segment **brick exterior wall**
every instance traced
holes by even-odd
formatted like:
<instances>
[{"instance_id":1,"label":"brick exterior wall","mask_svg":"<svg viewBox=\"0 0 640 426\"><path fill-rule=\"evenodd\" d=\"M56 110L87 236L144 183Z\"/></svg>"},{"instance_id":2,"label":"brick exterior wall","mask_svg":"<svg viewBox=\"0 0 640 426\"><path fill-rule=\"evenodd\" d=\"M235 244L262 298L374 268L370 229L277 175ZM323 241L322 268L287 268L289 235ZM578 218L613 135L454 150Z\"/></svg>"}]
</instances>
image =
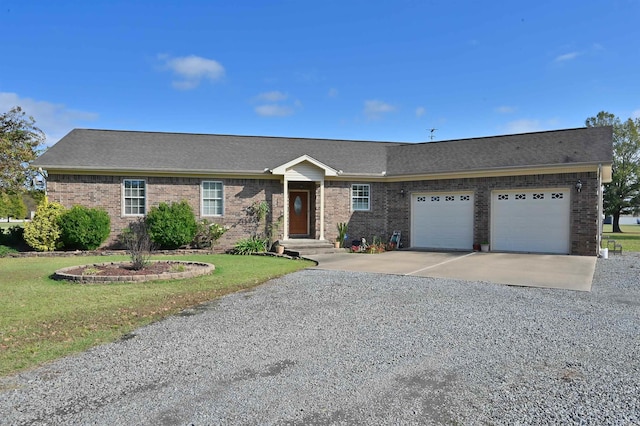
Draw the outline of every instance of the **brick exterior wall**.
<instances>
[{"instance_id":1,"label":"brick exterior wall","mask_svg":"<svg viewBox=\"0 0 640 426\"><path fill-rule=\"evenodd\" d=\"M325 181L325 238L334 242L337 236L337 223L348 222L348 242L363 237L370 241L376 236L387 242L394 230L401 230L404 247L411 247L410 226L411 194L415 192L458 191L470 191L474 193L474 241L489 240L491 190L550 188L560 187L571 188L570 213L571 254L597 256L598 215L597 176L594 172L558 174L395 182ZM284 213L283 183L278 179L211 179L224 182L224 216L206 218L229 228L228 232L220 239L218 248L230 248L239 239L264 230L259 229L247 213L247 208L255 202L267 201L272 208L266 223L276 223ZM49 199L70 207L76 204L106 209L111 218L111 234L106 246L115 245L118 236L135 217L122 216L122 177L85 175L62 175L50 174L47 187ZM182 177L147 177L147 209L164 202L187 200L192 207L197 218L201 219L200 204L200 184L203 179ZM320 187L315 183L289 182L290 189L310 189L310 235L320 237ZM350 188L353 183L366 183L370 185L371 210L351 212ZM578 194L573 187L579 178L583 183L583 190ZM279 239L281 230L273 237ZM405 193L403 197L400 192L402 188Z\"/></svg>"},{"instance_id":2,"label":"brick exterior wall","mask_svg":"<svg viewBox=\"0 0 640 426\"><path fill-rule=\"evenodd\" d=\"M337 237L337 222L347 222L349 226L349 241L363 237L370 241L377 235L387 242L394 230L401 230L403 247L411 247L410 222L411 194L416 192L467 191L474 193L474 241L490 240L490 217L491 195L493 190L552 188L570 188L570 246L571 254L593 256L597 255L598 216L597 173L575 173L517 176L432 180L385 183L371 183L371 200L372 210L368 212L351 212L349 191L352 183L362 182L326 182L325 202L328 206L325 237L333 241ZM578 194L573 187L579 178L583 184L583 190ZM403 188L406 195L400 195Z\"/></svg>"},{"instance_id":3,"label":"brick exterior wall","mask_svg":"<svg viewBox=\"0 0 640 426\"><path fill-rule=\"evenodd\" d=\"M222 181L224 186L224 216L201 216L200 205L200 186L203 179L180 177L126 177L83 175L62 175L50 174L47 183L48 200L58 202L68 208L78 204L93 208L104 208L111 218L111 233L105 247L117 247L118 237L137 216L123 216L122 199L122 182L124 178L142 179L146 180L147 199L147 210L163 202L169 203L185 200L190 204L198 220L205 218L210 221L218 223L229 228L218 243L218 247L225 249L232 247L238 239L247 237L257 232L264 232L247 213L247 208L256 202L267 201L272 207L266 222L276 222L283 213L282 185L279 180L259 179L204 179L209 180Z\"/></svg>"}]
</instances>

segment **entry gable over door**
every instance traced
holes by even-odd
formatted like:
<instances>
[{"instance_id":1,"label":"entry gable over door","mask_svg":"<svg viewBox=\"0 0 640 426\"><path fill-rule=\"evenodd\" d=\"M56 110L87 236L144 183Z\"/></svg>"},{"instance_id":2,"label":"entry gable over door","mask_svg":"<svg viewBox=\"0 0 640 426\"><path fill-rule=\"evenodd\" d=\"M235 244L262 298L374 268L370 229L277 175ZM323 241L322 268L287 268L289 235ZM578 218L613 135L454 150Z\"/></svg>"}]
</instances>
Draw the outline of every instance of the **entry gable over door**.
<instances>
[{"instance_id":1,"label":"entry gable over door","mask_svg":"<svg viewBox=\"0 0 640 426\"><path fill-rule=\"evenodd\" d=\"M338 171L307 155L304 155L289 162L277 167L272 170L272 174L277 175L283 175L288 181L322 181L325 176L338 176Z\"/></svg>"}]
</instances>

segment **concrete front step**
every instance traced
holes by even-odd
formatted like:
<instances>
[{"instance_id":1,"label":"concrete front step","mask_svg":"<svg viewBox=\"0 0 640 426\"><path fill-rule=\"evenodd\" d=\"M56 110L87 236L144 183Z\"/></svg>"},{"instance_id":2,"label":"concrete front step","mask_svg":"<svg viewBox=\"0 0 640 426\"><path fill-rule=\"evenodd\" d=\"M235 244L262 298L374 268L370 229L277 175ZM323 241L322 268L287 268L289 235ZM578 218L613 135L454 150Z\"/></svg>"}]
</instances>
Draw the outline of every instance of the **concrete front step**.
<instances>
[{"instance_id":1,"label":"concrete front step","mask_svg":"<svg viewBox=\"0 0 640 426\"><path fill-rule=\"evenodd\" d=\"M339 253L345 250L341 248L336 249L331 241L324 240L302 239L289 239L279 241L279 244L284 245L285 249L285 253L295 257L296 256L303 256L318 254L322 254Z\"/></svg>"}]
</instances>

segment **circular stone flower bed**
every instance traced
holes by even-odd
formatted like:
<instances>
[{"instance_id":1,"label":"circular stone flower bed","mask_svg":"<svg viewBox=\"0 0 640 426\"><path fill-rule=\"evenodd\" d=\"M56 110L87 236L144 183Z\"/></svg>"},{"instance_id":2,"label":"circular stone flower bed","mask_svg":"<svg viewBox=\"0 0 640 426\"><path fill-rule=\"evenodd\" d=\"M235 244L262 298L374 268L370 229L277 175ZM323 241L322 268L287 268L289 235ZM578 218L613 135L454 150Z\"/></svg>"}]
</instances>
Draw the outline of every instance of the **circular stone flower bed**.
<instances>
[{"instance_id":1,"label":"circular stone flower bed","mask_svg":"<svg viewBox=\"0 0 640 426\"><path fill-rule=\"evenodd\" d=\"M188 261L151 261L149 265L141 270L134 270L129 262L108 262L68 267L57 270L54 274L54 279L67 280L82 283L136 282L190 278L208 274L214 272L215 266L209 263Z\"/></svg>"}]
</instances>

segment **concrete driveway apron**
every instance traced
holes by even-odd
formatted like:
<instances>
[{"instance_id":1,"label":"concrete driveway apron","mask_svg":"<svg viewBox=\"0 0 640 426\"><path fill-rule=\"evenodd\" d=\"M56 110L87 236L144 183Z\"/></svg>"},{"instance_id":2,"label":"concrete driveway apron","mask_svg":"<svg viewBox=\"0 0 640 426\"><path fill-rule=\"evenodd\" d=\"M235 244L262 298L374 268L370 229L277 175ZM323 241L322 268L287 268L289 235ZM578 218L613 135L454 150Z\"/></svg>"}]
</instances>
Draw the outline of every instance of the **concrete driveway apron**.
<instances>
[{"instance_id":1,"label":"concrete driveway apron","mask_svg":"<svg viewBox=\"0 0 640 426\"><path fill-rule=\"evenodd\" d=\"M442 278L451 278L472 281L482 281L501 284L586 291L590 291L597 258L584 256L506 253L458 252L431 252L402 250L375 254L358 254L352 253L320 254L308 256L319 264L313 269L320 269L405 275Z\"/></svg>"}]
</instances>

